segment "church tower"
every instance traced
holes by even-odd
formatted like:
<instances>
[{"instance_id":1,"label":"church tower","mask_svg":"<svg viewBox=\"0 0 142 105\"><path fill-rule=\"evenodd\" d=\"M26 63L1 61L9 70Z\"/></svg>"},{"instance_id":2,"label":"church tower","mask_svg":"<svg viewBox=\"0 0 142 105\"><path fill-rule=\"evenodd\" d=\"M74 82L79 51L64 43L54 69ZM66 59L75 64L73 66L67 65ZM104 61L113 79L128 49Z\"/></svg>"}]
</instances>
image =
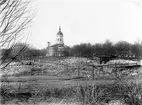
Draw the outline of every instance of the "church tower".
<instances>
[{"instance_id":1,"label":"church tower","mask_svg":"<svg viewBox=\"0 0 142 105\"><path fill-rule=\"evenodd\" d=\"M63 45L64 44L63 39L63 33L61 31L61 27L59 25L59 32L57 33L56 40L56 44L62 44Z\"/></svg>"}]
</instances>

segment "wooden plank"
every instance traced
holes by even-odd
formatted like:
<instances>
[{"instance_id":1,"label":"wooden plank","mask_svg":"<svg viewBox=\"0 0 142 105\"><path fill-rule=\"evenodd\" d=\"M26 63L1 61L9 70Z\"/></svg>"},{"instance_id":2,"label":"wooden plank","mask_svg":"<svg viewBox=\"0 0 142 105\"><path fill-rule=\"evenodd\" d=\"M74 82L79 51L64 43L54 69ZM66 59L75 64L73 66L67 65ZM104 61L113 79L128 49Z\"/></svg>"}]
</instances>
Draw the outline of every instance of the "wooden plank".
<instances>
[{"instance_id":1,"label":"wooden plank","mask_svg":"<svg viewBox=\"0 0 142 105\"><path fill-rule=\"evenodd\" d=\"M128 66L126 67L130 66L132 67L133 65L133 67L137 66L141 66L136 63L128 63L126 64L99 64L89 65L87 66L100 67L108 66L111 67L125 67Z\"/></svg>"}]
</instances>

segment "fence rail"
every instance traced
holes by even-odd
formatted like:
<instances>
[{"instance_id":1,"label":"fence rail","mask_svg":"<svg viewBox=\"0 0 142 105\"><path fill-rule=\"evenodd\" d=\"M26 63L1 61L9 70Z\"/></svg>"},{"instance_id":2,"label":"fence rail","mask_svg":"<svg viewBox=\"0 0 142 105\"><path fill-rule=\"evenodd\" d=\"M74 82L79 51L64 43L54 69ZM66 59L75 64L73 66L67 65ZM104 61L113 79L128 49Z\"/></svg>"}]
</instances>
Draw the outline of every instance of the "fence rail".
<instances>
[{"instance_id":1,"label":"fence rail","mask_svg":"<svg viewBox=\"0 0 142 105\"><path fill-rule=\"evenodd\" d=\"M115 74L113 75L118 76L121 71L126 70L128 71L126 72L131 72L136 69L140 67L141 65L137 63L128 63L124 64L101 64L87 65L92 67L92 78L93 80L97 78L97 76L99 76L101 72L105 74L112 75L110 74ZM104 70L104 67L112 68L112 72L108 72Z\"/></svg>"}]
</instances>

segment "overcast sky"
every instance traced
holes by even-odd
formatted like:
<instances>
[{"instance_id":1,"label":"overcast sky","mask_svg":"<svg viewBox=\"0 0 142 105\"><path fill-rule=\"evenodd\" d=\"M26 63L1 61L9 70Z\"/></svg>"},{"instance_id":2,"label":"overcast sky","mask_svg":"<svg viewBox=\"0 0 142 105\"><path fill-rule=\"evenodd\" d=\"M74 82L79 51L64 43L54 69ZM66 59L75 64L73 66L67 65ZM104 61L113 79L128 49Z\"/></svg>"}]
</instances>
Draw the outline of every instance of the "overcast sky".
<instances>
[{"instance_id":1,"label":"overcast sky","mask_svg":"<svg viewBox=\"0 0 142 105\"><path fill-rule=\"evenodd\" d=\"M29 31L31 35L30 39L29 40L29 44L32 44L34 47L39 48L45 48L47 45L47 41L51 42L51 44L55 44L56 42L56 35L59 29L59 25L61 25L61 29L64 35L64 43L69 46L72 46L76 44L85 43L92 43L92 44L100 42L100 43L105 41L106 39L110 39L111 41L116 42L120 40L128 41L128 42L132 43L137 40L142 40L142 1L140 0L35 0L35 5L37 12Z\"/></svg>"}]
</instances>

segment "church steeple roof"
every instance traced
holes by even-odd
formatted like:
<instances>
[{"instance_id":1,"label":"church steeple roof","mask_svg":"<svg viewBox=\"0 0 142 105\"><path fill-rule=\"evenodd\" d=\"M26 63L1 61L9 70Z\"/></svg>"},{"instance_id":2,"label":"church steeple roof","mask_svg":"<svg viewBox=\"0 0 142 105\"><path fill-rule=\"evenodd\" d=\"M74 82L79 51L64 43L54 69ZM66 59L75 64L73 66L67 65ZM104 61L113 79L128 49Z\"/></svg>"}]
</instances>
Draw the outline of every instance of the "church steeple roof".
<instances>
[{"instance_id":1,"label":"church steeple roof","mask_svg":"<svg viewBox=\"0 0 142 105\"><path fill-rule=\"evenodd\" d=\"M57 35L62 35L63 37L63 33L61 31L61 26L59 26L59 33L58 31Z\"/></svg>"},{"instance_id":2,"label":"church steeple roof","mask_svg":"<svg viewBox=\"0 0 142 105\"><path fill-rule=\"evenodd\" d=\"M59 31L61 31L61 26L59 26Z\"/></svg>"}]
</instances>

